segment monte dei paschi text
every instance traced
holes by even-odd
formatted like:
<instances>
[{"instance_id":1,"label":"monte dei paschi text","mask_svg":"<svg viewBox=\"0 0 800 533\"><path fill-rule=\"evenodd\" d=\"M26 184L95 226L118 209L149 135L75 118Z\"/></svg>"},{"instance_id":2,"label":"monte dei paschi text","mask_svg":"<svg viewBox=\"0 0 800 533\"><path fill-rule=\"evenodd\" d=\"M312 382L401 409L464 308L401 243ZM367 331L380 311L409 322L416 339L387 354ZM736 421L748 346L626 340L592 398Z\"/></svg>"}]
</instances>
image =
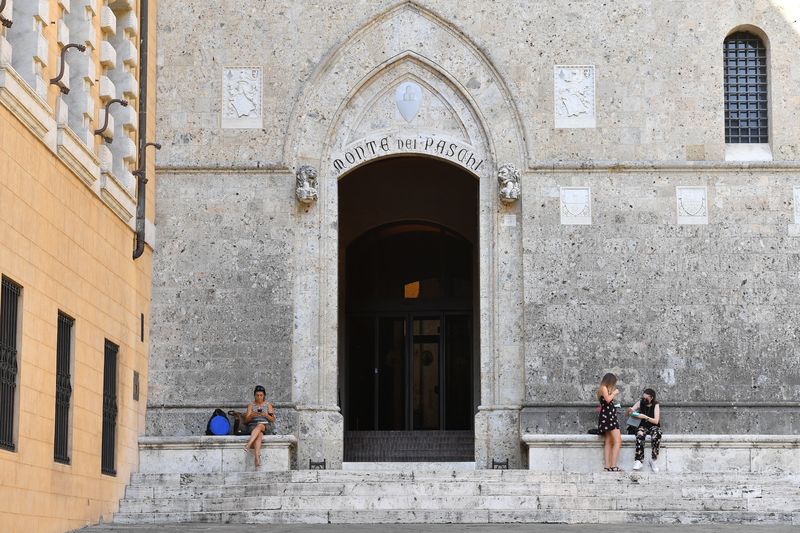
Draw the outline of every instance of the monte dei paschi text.
<instances>
[{"instance_id":1,"label":"monte dei paschi text","mask_svg":"<svg viewBox=\"0 0 800 533\"><path fill-rule=\"evenodd\" d=\"M474 172L478 171L484 162L484 158L477 156L471 147L462 143L428 136L412 137L401 137L385 136L372 140L366 140L350 147L333 160L334 173L337 174L352 166L387 154L400 152L427 153L458 163Z\"/></svg>"}]
</instances>

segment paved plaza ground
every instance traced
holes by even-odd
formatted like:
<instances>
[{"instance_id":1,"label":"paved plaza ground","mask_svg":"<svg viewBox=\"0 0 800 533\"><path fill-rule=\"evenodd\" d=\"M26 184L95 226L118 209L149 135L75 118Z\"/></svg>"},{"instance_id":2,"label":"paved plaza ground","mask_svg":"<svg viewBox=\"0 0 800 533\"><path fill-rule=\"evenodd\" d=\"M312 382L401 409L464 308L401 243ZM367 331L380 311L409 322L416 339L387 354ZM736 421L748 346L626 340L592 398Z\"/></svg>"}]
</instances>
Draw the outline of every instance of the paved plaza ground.
<instances>
[{"instance_id":1,"label":"paved plaza ground","mask_svg":"<svg viewBox=\"0 0 800 533\"><path fill-rule=\"evenodd\" d=\"M79 530L82 533L260 533L452 533L460 532L477 533L579 533L590 531L601 533L620 533L624 531L711 533L730 533L744 531L751 533L800 533L800 526L770 524L761 526L745 525L700 525L588 524L568 525L554 524L472 524L435 525L405 524L401 525L385 524L285 525L225 525L203 524L183 524L179 525L109 526L96 526Z\"/></svg>"}]
</instances>

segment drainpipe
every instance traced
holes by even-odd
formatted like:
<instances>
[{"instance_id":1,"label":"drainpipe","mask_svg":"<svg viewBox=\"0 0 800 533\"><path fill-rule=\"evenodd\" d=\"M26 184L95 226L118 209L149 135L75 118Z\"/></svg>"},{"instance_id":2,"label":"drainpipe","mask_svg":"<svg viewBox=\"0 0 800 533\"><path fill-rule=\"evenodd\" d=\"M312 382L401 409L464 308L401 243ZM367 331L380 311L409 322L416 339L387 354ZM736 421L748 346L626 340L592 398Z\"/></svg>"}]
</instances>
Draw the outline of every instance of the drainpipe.
<instances>
[{"instance_id":1,"label":"drainpipe","mask_svg":"<svg viewBox=\"0 0 800 533\"><path fill-rule=\"evenodd\" d=\"M145 206L147 177L146 176L146 152L149 144L161 148L156 143L147 143L147 123L148 51L148 35L149 23L148 0L139 0L140 42L139 92L138 139L138 154L139 168L133 172L137 179L137 202L135 228L135 247L133 253L133 260L137 259L143 254L145 243Z\"/></svg>"}]
</instances>

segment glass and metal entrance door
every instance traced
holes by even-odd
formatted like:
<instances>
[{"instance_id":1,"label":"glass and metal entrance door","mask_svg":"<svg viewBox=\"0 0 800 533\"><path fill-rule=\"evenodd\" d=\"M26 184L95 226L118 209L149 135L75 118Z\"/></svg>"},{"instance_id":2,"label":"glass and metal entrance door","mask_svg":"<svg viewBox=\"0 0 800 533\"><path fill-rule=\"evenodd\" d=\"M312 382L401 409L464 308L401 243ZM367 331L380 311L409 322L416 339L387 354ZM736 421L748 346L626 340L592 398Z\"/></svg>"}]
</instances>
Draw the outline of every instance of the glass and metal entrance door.
<instances>
[{"instance_id":1,"label":"glass and metal entrance door","mask_svg":"<svg viewBox=\"0 0 800 533\"><path fill-rule=\"evenodd\" d=\"M418 313L354 315L349 318L349 404L348 429L355 431L384 430L472 430L472 331L471 316L463 313Z\"/></svg>"}]
</instances>

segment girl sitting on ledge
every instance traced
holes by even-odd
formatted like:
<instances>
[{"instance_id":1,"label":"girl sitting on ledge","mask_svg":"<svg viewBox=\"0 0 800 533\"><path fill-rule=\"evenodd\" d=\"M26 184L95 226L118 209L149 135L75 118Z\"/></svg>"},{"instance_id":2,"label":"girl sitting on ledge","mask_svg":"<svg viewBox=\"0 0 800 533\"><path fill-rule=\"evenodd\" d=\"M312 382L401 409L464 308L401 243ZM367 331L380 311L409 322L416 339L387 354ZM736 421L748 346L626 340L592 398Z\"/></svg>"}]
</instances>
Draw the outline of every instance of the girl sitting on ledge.
<instances>
[{"instance_id":1,"label":"girl sitting on ledge","mask_svg":"<svg viewBox=\"0 0 800 533\"><path fill-rule=\"evenodd\" d=\"M636 442L634 470L641 470L644 459L644 449L646 436L650 435L652 448L651 459L649 463L653 472L657 473L659 469L657 465L657 461L659 453L660 441L662 434L660 423L660 407L656 399L656 394L653 389L649 388L643 390L642 399L628 409L628 414L641 420L640 424L636 433Z\"/></svg>"},{"instance_id":2,"label":"girl sitting on ledge","mask_svg":"<svg viewBox=\"0 0 800 533\"><path fill-rule=\"evenodd\" d=\"M247 454L251 449L254 451L256 468L261 467L260 455L260 451L262 443L262 437L265 432L268 423L274 424L275 420L273 404L265 402L265 388L261 385L257 385L254 390L254 402L249 403L243 420L247 423L250 431L250 438L244 449Z\"/></svg>"}]
</instances>

